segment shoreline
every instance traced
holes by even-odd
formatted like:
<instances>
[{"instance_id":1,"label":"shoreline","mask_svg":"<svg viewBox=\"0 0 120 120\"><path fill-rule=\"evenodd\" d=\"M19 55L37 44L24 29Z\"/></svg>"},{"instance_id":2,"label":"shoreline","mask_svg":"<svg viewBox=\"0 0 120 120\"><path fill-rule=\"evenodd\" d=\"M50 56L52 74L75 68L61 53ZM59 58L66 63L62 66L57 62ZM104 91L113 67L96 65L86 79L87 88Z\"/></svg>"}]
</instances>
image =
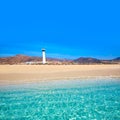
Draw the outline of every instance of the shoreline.
<instances>
[{"instance_id":1,"label":"shoreline","mask_svg":"<svg viewBox=\"0 0 120 120\"><path fill-rule=\"evenodd\" d=\"M102 80L120 80L120 76L89 76L87 77L83 76L82 78L82 76L78 78L74 77L76 78L71 78L57 79L49 79L35 80L28 80L16 81L12 81L12 82L8 80L9 81L4 81L3 79L3 83L0 79L1 84L0 82L0 88L3 88L7 86L9 87L10 86L27 85L37 84L41 84L41 82L48 82L52 81L50 82L59 81L69 81L84 80L86 81L91 80L99 80L97 81Z\"/></svg>"},{"instance_id":2,"label":"shoreline","mask_svg":"<svg viewBox=\"0 0 120 120\"><path fill-rule=\"evenodd\" d=\"M42 81L61 80L69 80L94 78L120 78L120 65L0 65L0 85L8 85L15 84L30 83Z\"/></svg>"}]
</instances>

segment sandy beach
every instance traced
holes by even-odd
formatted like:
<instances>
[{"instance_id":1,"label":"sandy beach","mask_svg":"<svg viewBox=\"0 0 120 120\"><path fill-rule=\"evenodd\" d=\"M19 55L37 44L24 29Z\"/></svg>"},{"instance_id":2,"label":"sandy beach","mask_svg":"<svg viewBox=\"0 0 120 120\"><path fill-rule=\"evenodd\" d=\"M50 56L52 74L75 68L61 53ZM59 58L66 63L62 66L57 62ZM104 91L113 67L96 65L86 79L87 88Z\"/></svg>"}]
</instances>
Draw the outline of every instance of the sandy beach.
<instances>
[{"instance_id":1,"label":"sandy beach","mask_svg":"<svg viewBox=\"0 0 120 120\"><path fill-rule=\"evenodd\" d=\"M54 80L71 79L85 78L92 77L120 77L120 65L0 65L0 85L7 84L17 84L33 82L38 82L42 80Z\"/></svg>"}]
</instances>

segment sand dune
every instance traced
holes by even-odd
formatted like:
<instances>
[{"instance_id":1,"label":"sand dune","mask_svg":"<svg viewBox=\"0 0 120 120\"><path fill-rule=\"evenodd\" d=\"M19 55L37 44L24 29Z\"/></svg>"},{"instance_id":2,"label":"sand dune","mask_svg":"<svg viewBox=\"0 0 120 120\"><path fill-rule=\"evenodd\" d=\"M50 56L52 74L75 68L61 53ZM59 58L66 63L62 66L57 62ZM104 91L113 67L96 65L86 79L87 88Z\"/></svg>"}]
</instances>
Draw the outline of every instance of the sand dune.
<instances>
[{"instance_id":1,"label":"sand dune","mask_svg":"<svg viewBox=\"0 0 120 120\"><path fill-rule=\"evenodd\" d=\"M120 77L120 65L0 65L0 83L1 85L6 84L15 84L20 83L35 82L33 81L38 82L41 80L53 80L70 79L84 78L91 77Z\"/></svg>"}]
</instances>

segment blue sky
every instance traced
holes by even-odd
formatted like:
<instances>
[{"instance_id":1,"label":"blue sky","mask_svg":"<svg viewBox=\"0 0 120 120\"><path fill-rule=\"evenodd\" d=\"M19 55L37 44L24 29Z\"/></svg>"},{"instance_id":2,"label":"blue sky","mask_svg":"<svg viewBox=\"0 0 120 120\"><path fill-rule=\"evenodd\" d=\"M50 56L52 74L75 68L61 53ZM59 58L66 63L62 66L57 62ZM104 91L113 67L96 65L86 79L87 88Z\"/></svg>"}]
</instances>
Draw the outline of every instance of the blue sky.
<instances>
[{"instance_id":1,"label":"blue sky","mask_svg":"<svg viewBox=\"0 0 120 120\"><path fill-rule=\"evenodd\" d=\"M109 59L120 56L120 6L119 8L120 3L119 0L59 0L32 0L34 1L28 0L3 0L0 4L0 57L5 56L10 56L18 54L22 54L34 56L41 56L41 48L45 48L47 53L47 57L68 58L72 58L72 59L80 57L93 57L105 59Z\"/></svg>"}]
</instances>

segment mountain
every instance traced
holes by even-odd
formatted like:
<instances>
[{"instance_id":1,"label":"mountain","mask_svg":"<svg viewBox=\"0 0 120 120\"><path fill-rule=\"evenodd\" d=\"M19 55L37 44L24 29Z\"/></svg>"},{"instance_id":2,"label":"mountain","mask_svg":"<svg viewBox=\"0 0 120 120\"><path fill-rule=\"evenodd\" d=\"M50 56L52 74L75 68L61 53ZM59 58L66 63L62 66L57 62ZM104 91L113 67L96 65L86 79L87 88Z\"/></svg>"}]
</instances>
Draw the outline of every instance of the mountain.
<instances>
[{"instance_id":1,"label":"mountain","mask_svg":"<svg viewBox=\"0 0 120 120\"><path fill-rule=\"evenodd\" d=\"M88 57L90 58L81 57L79 58L74 60L75 63L82 64L98 64L102 63L101 60L94 58Z\"/></svg>"},{"instance_id":2,"label":"mountain","mask_svg":"<svg viewBox=\"0 0 120 120\"><path fill-rule=\"evenodd\" d=\"M33 61L31 62L40 61L43 59L39 57L33 57L22 55L15 55L17 56L9 57L0 58L0 64L17 64L22 63L29 62Z\"/></svg>"},{"instance_id":3,"label":"mountain","mask_svg":"<svg viewBox=\"0 0 120 120\"><path fill-rule=\"evenodd\" d=\"M56 64L60 65L65 64L65 65L72 64L120 64L120 57L110 60L101 60L94 58L89 57L85 58L86 57L81 57L79 58L74 60L64 59L51 58L47 58L47 64L58 65ZM15 55L17 56L7 57L1 57L0 60L0 64L42 64L42 57L35 57L23 55Z\"/></svg>"},{"instance_id":4,"label":"mountain","mask_svg":"<svg viewBox=\"0 0 120 120\"><path fill-rule=\"evenodd\" d=\"M111 61L116 61L120 62L120 57L118 57L114 59Z\"/></svg>"},{"instance_id":5,"label":"mountain","mask_svg":"<svg viewBox=\"0 0 120 120\"><path fill-rule=\"evenodd\" d=\"M0 64L41 64L42 62L42 57L34 57L22 55L18 54L20 55L18 55L11 57L4 57L0 58ZM50 58L47 58L47 63L50 64L68 64L71 62L69 60L65 59Z\"/></svg>"}]
</instances>

